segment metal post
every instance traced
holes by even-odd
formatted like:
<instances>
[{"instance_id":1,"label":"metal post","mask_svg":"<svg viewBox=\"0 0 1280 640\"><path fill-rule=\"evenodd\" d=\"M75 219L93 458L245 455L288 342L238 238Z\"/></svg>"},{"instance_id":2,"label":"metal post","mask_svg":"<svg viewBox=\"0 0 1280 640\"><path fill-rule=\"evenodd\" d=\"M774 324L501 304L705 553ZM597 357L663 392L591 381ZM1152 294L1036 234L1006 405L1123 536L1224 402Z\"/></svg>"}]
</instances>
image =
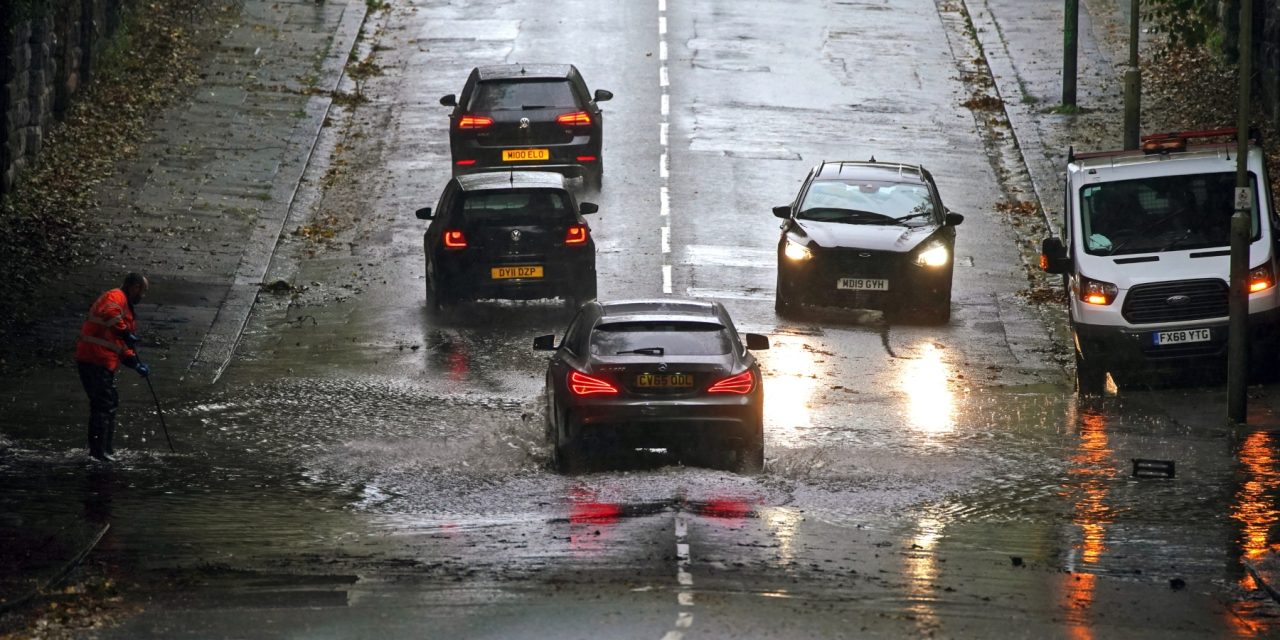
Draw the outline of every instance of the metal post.
<instances>
[{"instance_id":1,"label":"metal post","mask_svg":"<svg viewBox=\"0 0 1280 640\"><path fill-rule=\"evenodd\" d=\"M1247 407L1248 337L1248 302L1247 279L1249 244L1252 222L1253 192L1248 171L1249 129L1251 120L1252 42L1252 0L1241 0L1240 7L1239 88L1235 210L1231 222L1231 238L1228 365L1228 420L1236 424L1246 424Z\"/></svg>"},{"instance_id":2,"label":"metal post","mask_svg":"<svg viewBox=\"0 0 1280 640\"><path fill-rule=\"evenodd\" d=\"M1077 64L1079 0L1065 0L1063 37L1064 41L1062 107L1076 107L1077 93Z\"/></svg>"},{"instance_id":3,"label":"metal post","mask_svg":"<svg viewBox=\"0 0 1280 640\"><path fill-rule=\"evenodd\" d=\"M1141 83L1141 73L1139 65L1139 0L1131 0L1130 7L1129 52L1129 66L1124 76L1124 149L1138 149L1140 137Z\"/></svg>"}]
</instances>

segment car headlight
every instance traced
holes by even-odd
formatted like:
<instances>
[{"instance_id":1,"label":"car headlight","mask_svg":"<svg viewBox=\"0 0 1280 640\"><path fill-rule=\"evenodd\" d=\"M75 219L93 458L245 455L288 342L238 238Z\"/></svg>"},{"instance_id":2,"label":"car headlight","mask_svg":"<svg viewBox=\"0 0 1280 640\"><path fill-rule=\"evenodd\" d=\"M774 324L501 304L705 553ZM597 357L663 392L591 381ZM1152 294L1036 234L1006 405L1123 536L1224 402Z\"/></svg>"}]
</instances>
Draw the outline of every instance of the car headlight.
<instances>
[{"instance_id":1,"label":"car headlight","mask_svg":"<svg viewBox=\"0 0 1280 640\"><path fill-rule=\"evenodd\" d=\"M788 259L795 261L804 261L812 258L812 251L807 247L798 243L790 238L788 238L785 243L784 254Z\"/></svg>"},{"instance_id":2,"label":"car headlight","mask_svg":"<svg viewBox=\"0 0 1280 640\"><path fill-rule=\"evenodd\" d=\"M947 265L950 259L950 252L944 244L936 243L927 247L916 255L915 262L918 266L935 267L939 267Z\"/></svg>"}]
</instances>

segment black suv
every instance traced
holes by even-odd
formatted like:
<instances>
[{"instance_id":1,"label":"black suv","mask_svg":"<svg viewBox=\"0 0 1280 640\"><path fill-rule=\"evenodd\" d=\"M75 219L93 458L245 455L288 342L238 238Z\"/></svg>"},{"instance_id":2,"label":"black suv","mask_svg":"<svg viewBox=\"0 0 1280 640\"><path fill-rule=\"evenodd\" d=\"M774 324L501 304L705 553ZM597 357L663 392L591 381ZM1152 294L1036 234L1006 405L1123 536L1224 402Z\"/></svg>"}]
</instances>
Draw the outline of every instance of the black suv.
<instances>
[{"instance_id":1,"label":"black suv","mask_svg":"<svg viewBox=\"0 0 1280 640\"><path fill-rule=\"evenodd\" d=\"M574 177L583 177L594 186L599 186L603 168L601 152L603 115L597 103L613 98L612 92L599 89L591 93L574 65L533 65L509 64L477 67L470 73L460 97L450 93L439 100L442 105L454 107L450 120L450 140L453 174L457 175L496 168L532 168L555 170Z\"/></svg>"},{"instance_id":2,"label":"black suv","mask_svg":"<svg viewBox=\"0 0 1280 640\"><path fill-rule=\"evenodd\" d=\"M955 228L965 218L944 208L932 176L920 166L873 162L823 162L810 171L793 203L773 208L775 216L785 219L778 245L778 277L774 309L782 315L803 304L878 309L898 316L936 323L949 322Z\"/></svg>"},{"instance_id":3,"label":"black suv","mask_svg":"<svg viewBox=\"0 0 1280 640\"><path fill-rule=\"evenodd\" d=\"M534 299L560 297L574 307L596 297L595 245L583 216L599 210L593 202L578 203L560 173L533 171L511 171L453 177L447 184L433 213L431 206L416 210L417 218L432 220L423 237L426 262L426 299L429 310L445 309L462 299Z\"/></svg>"}]
</instances>

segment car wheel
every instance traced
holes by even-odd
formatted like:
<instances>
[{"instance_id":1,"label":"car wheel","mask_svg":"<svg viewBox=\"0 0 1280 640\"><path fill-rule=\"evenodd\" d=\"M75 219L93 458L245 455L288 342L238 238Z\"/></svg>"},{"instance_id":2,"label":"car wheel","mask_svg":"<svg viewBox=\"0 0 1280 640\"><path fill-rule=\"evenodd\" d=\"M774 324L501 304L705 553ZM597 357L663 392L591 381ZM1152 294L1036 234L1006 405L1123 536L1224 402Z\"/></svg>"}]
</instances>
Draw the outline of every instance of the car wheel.
<instances>
[{"instance_id":1,"label":"car wheel","mask_svg":"<svg viewBox=\"0 0 1280 640\"><path fill-rule=\"evenodd\" d=\"M951 304L949 292L946 296L941 296L923 309L921 314L924 320L929 324L943 325L949 323L951 315Z\"/></svg>"},{"instance_id":2,"label":"car wheel","mask_svg":"<svg viewBox=\"0 0 1280 640\"><path fill-rule=\"evenodd\" d=\"M1075 354L1077 391L1080 395L1100 395L1105 391L1106 369L1095 360L1091 361L1083 358L1077 350Z\"/></svg>"},{"instance_id":3,"label":"car wheel","mask_svg":"<svg viewBox=\"0 0 1280 640\"><path fill-rule=\"evenodd\" d=\"M793 314L795 310L794 295L789 286L785 285L780 272L779 272L776 283L775 296L775 313L780 316L787 316Z\"/></svg>"},{"instance_id":4,"label":"car wheel","mask_svg":"<svg viewBox=\"0 0 1280 640\"><path fill-rule=\"evenodd\" d=\"M575 288L573 293L565 298L567 306L572 310L576 310L588 301L596 299L597 295L597 284L594 271L592 273L589 281Z\"/></svg>"},{"instance_id":5,"label":"car wheel","mask_svg":"<svg viewBox=\"0 0 1280 640\"><path fill-rule=\"evenodd\" d=\"M559 429L552 427L555 432L555 438L553 448L553 461L558 471L565 474L572 474L581 471L583 467L583 455L581 445L578 438L569 427L567 414L561 414L561 423L564 427L563 432Z\"/></svg>"},{"instance_id":6,"label":"car wheel","mask_svg":"<svg viewBox=\"0 0 1280 640\"><path fill-rule=\"evenodd\" d=\"M432 278L428 277L426 287L426 307L428 314L437 315L447 312L454 302L450 297L440 291L440 287L436 284Z\"/></svg>"},{"instance_id":7,"label":"car wheel","mask_svg":"<svg viewBox=\"0 0 1280 640\"><path fill-rule=\"evenodd\" d=\"M603 180L603 160L600 158L594 168L590 167L584 169L583 178L585 187L598 191L601 189Z\"/></svg>"}]
</instances>

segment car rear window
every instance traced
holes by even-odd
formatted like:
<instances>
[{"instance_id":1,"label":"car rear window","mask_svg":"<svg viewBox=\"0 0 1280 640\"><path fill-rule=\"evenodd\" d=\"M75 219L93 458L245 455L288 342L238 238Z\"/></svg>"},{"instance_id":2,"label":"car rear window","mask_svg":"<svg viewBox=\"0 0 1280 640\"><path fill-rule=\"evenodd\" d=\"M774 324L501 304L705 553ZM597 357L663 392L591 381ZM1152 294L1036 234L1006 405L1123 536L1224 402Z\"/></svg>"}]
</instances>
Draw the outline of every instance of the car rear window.
<instances>
[{"instance_id":1,"label":"car rear window","mask_svg":"<svg viewBox=\"0 0 1280 640\"><path fill-rule=\"evenodd\" d=\"M578 108L577 100L568 80L526 81L492 81L479 83L472 99L471 110L480 112L508 110L559 109Z\"/></svg>"},{"instance_id":2,"label":"car rear window","mask_svg":"<svg viewBox=\"0 0 1280 640\"><path fill-rule=\"evenodd\" d=\"M730 353L733 343L724 325L708 322L632 321L604 323L597 326L591 337L591 351L593 355L608 356L640 349L661 348L663 356L682 355L721 355Z\"/></svg>"},{"instance_id":3,"label":"car rear window","mask_svg":"<svg viewBox=\"0 0 1280 640\"><path fill-rule=\"evenodd\" d=\"M572 212L565 193L557 190L539 189L468 193L462 201L462 217L469 226L535 225L564 223L572 218Z\"/></svg>"}]
</instances>

